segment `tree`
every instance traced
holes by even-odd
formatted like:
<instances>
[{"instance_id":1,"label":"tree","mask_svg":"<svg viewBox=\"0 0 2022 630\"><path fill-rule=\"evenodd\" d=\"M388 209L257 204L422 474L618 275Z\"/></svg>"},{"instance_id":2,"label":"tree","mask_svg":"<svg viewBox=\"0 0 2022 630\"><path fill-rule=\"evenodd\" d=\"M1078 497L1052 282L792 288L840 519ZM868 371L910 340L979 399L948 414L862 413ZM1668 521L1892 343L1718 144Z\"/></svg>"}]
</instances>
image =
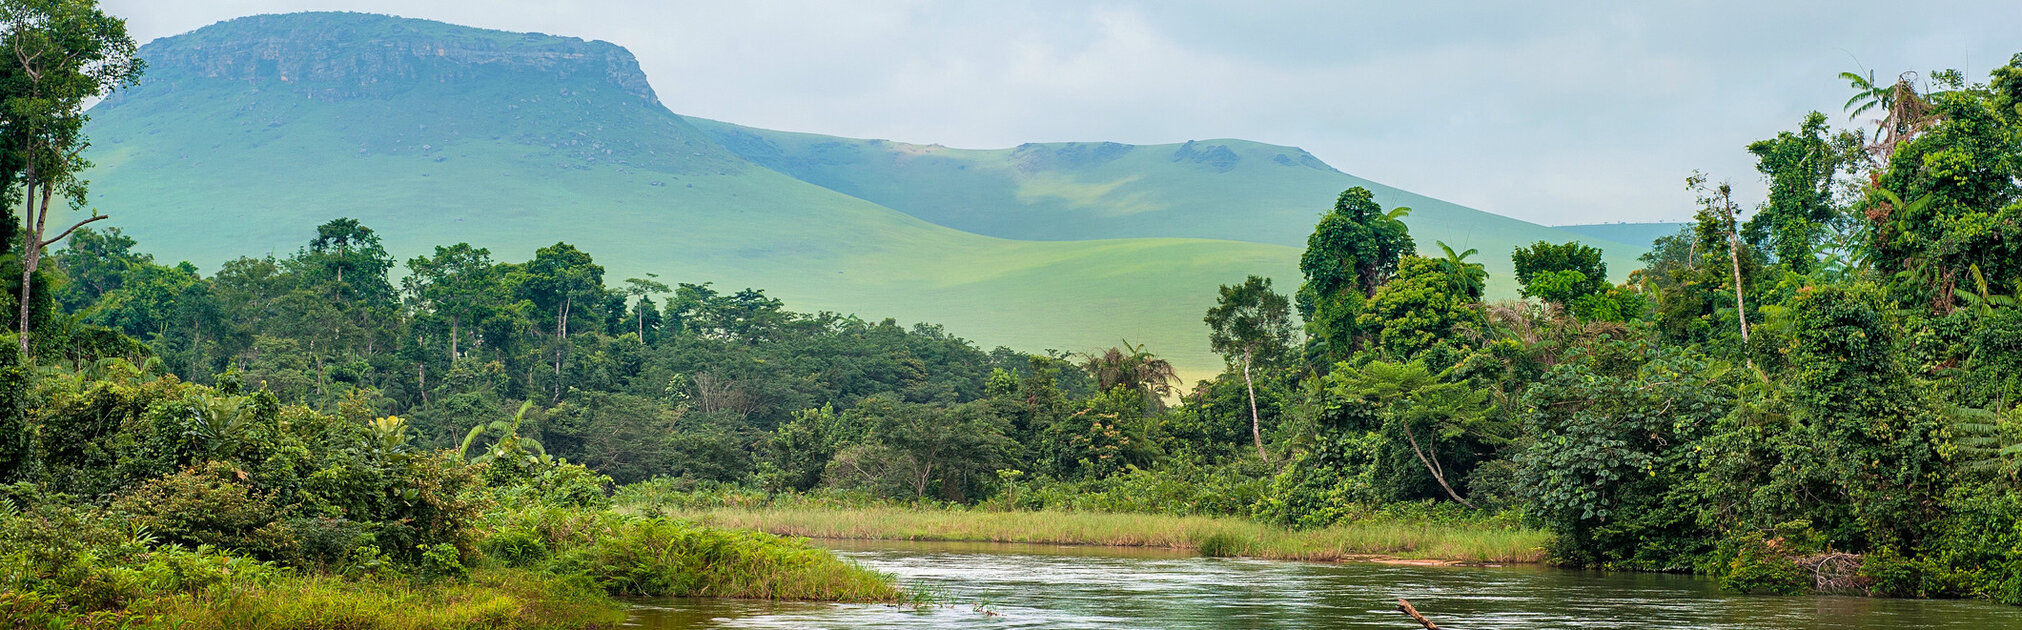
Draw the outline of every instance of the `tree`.
<instances>
[{"instance_id":1,"label":"tree","mask_svg":"<svg viewBox=\"0 0 2022 630\"><path fill-rule=\"evenodd\" d=\"M558 401L563 391L563 365L567 356L571 318L578 303L593 305L600 303L604 290L602 282L603 268L593 262L591 256L569 244L559 243L537 250L535 258L510 272L509 282L521 298L531 301L537 309L553 314L554 371L555 377L553 399Z\"/></svg>"},{"instance_id":2,"label":"tree","mask_svg":"<svg viewBox=\"0 0 2022 630\"><path fill-rule=\"evenodd\" d=\"M1843 107L1852 118L1871 111L1880 111L1883 115L1874 121L1876 128L1874 143L1867 148L1879 164L1889 164L1897 147L1922 132L1932 124L1934 118L1931 105L1915 88L1916 73L1904 72L1894 84L1884 85L1875 84L1873 71L1865 76L1849 72L1840 73L1839 78L1847 80L1854 93Z\"/></svg>"},{"instance_id":3,"label":"tree","mask_svg":"<svg viewBox=\"0 0 2022 630\"><path fill-rule=\"evenodd\" d=\"M111 228L102 233L83 226L73 233L67 247L48 256L67 278L55 297L64 307L74 312L88 308L106 294L119 289L136 268L153 263L153 256L135 251L136 241L122 233L119 228Z\"/></svg>"},{"instance_id":4,"label":"tree","mask_svg":"<svg viewBox=\"0 0 2022 630\"><path fill-rule=\"evenodd\" d=\"M1602 250L1574 242L1555 244L1539 241L1528 247L1517 247L1513 253L1512 258L1516 278L1523 288L1522 295L1565 307L1581 297L1601 293L1609 287L1606 264L1602 260Z\"/></svg>"},{"instance_id":5,"label":"tree","mask_svg":"<svg viewBox=\"0 0 2022 630\"><path fill-rule=\"evenodd\" d=\"M1436 245L1442 250L1443 256L1439 261L1443 271L1457 279L1467 295L1471 300L1478 301L1484 296L1488 274L1483 264L1466 262L1467 258L1480 252L1473 248L1457 253L1449 246L1443 242L1435 241Z\"/></svg>"},{"instance_id":6,"label":"tree","mask_svg":"<svg viewBox=\"0 0 2022 630\"><path fill-rule=\"evenodd\" d=\"M390 306L395 294L387 276L394 265L394 259L386 251L374 231L354 219L339 217L317 227L317 236L289 262L292 268L302 275L306 285L326 285L335 298L359 301L368 306Z\"/></svg>"},{"instance_id":7,"label":"tree","mask_svg":"<svg viewBox=\"0 0 2022 630\"><path fill-rule=\"evenodd\" d=\"M4 143L4 158L0 158L0 201L23 207L21 242L22 270L18 320L19 348L24 355L29 353L33 278L45 249L84 224L107 218L96 213L51 238L45 238L47 222L59 193L71 208L86 208L88 183L78 177L91 164L81 156L89 143L83 134L85 103L137 82L144 66L122 20L101 12L95 0L6 0L0 3L0 20L6 31L0 35L0 143Z\"/></svg>"},{"instance_id":8,"label":"tree","mask_svg":"<svg viewBox=\"0 0 2022 630\"><path fill-rule=\"evenodd\" d=\"M1400 265L1397 276L1378 290L1366 303L1356 323L1370 340L1370 350L1400 361L1424 358L1437 369L1443 369L1458 360L1459 342L1455 327L1482 322L1481 315L1475 310L1477 302L1467 294L1464 278L1450 273L1443 261L1408 255Z\"/></svg>"},{"instance_id":9,"label":"tree","mask_svg":"<svg viewBox=\"0 0 2022 630\"><path fill-rule=\"evenodd\" d=\"M646 273L647 278L627 278L625 293L637 300L635 308L635 316L638 321L637 332L642 343L646 341L646 323L648 312L653 306L651 300L652 295L668 293L672 291L666 284L657 281L658 274Z\"/></svg>"},{"instance_id":10,"label":"tree","mask_svg":"<svg viewBox=\"0 0 2022 630\"><path fill-rule=\"evenodd\" d=\"M1297 293L1297 305L1315 340L1328 344L1338 357L1354 350L1354 319L1362 303L1395 272L1400 258L1416 249L1401 218L1409 214L1409 208L1397 207L1386 213L1366 188L1354 187L1340 193L1333 208L1319 220L1299 264L1306 281Z\"/></svg>"},{"instance_id":11,"label":"tree","mask_svg":"<svg viewBox=\"0 0 2022 630\"><path fill-rule=\"evenodd\" d=\"M1858 139L1850 133L1829 134L1825 114L1810 112L1797 132L1782 131L1774 138L1751 143L1747 150L1757 158L1757 169L1769 183L1768 200L1742 230L1750 244L1765 245L1781 265L1798 274L1809 274L1816 266L1827 228L1841 217L1840 208L1833 202L1838 173L1858 165Z\"/></svg>"},{"instance_id":12,"label":"tree","mask_svg":"<svg viewBox=\"0 0 2022 630\"><path fill-rule=\"evenodd\" d=\"M1147 408L1154 411L1165 409L1164 397L1170 395L1179 378L1172 364L1148 352L1142 345L1133 346L1125 340L1121 348L1112 347L1099 354L1086 354L1083 367L1096 378L1098 389L1104 391L1120 387L1139 394L1145 399Z\"/></svg>"},{"instance_id":13,"label":"tree","mask_svg":"<svg viewBox=\"0 0 2022 630\"><path fill-rule=\"evenodd\" d=\"M1706 218L1717 219L1716 226L1725 233L1728 242L1740 337L1745 349L1749 339L1750 333L1741 264L1742 255L1736 213L1736 206L1732 199L1731 186L1724 182L1714 187L1708 188L1705 174L1696 172L1686 180L1689 188L1698 193L1700 203L1708 216L1701 219L1701 225L1707 224ZM1752 368L1753 358L1746 358L1748 362Z\"/></svg>"},{"instance_id":14,"label":"tree","mask_svg":"<svg viewBox=\"0 0 2022 630\"><path fill-rule=\"evenodd\" d=\"M1211 330L1210 341L1212 350L1222 354L1231 363L1240 362L1250 405L1253 439L1260 457L1268 462L1269 458L1261 438L1260 422L1251 367L1258 362L1273 363L1287 351L1293 339L1293 332L1288 299L1272 290L1270 279L1250 275L1241 285L1220 285L1217 305L1208 311L1205 320Z\"/></svg>"},{"instance_id":15,"label":"tree","mask_svg":"<svg viewBox=\"0 0 2022 630\"><path fill-rule=\"evenodd\" d=\"M475 322L505 299L499 283L501 275L498 266L490 260L488 249L471 247L467 242L446 247L436 246L433 257L416 257L408 261L409 275L403 279L404 288L412 297L437 314L448 317L450 322L449 359L453 361L460 356L459 341L462 335L461 327L464 322Z\"/></svg>"},{"instance_id":16,"label":"tree","mask_svg":"<svg viewBox=\"0 0 2022 630\"><path fill-rule=\"evenodd\" d=\"M1415 456L1450 499L1472 508L1476 506L1456 492L1451 485L1438 448L1440 442L1455 442L1466 438L1494 446L1507 440L1501 427L1493 424L1486 392L1475 391L1462 384L1443 382L1421 362L1395 363L1374 361L1359 369L1334 371L1326 380L1331 395L1342 399L1360 399L1372 405L1381 421L1404 435ZM1422 440L1414 426L1424 427L1432 432Z\"/></svg>"}]
</instances>

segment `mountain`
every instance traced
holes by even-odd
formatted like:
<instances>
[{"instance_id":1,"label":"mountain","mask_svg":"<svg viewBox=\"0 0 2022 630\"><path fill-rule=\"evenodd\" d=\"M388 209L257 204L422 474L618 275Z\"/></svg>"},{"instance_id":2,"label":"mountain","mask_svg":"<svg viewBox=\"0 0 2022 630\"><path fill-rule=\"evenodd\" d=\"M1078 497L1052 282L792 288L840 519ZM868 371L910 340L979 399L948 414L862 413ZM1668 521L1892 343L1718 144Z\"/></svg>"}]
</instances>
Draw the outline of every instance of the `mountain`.
<instances>
[{"instance_id":1,"label":"mountain","mask_svg":"<svg viewBox=\"0 0 2022 630\"><path fill-rule=\"evenodd\" d=\"M306 13L244 17L149 43L140 50L150 67L143 82L91 110L92 203L161 260L188 260L208 270L238 255L286 255L310 240L315 225L345 215L376 229L390 251L403 259L458 240L490 248L500 260L525 260L537 248L565 240L593 254L612 280L653 272L675 281L762 288L794 307L936 323L987 346L1084 351L1128 341L1147 344L1195 377L1220 369L1200 320L1218 285L1255 273L1276 278L1282 291L1295 289L1303 235L1341 189L1359 182L1294 149L1228 140L1167 146L1037 145L999 151L965 151L774 132L680 117L661 104L631 54L614 44L356 13ZM1426 250L1437 240L1481 247L1492 271L1507 266L1507 244L1572 235L1384 188L1382 194L1423 204L1409 221ZM898 159L909 151L945 160Z\"/></svg>"},{"instance_id":2,"label":"mountain","mask_svg":"<svg viewBox=\"0 0 2022 630\"><path fill-rule=\"evenodd\" d=\"M1658 238L1675 234L1691 225L1687 222L1648 222L1646 223L1617 223L1572 225L1556 226L1556 229L1577 234L1594 239L1636 245L1646 249Z\"/></svg>"},{"instance_id":3,"label":"mountain","mask_svg":"<svg viewBox=\"0 0 2022 630\"><path fill-rule=\"evenodd\" d=\"M1222 138L1161 145L1131 145L1109 142L1028 144L1009 149L983 150L773 131L690 117L691 123L732 151L756 164L947 227L996 237L1029 240L1167 237L1220 239L1303 247L1319 216L1341 191L1358 185L1370 189L1384 206L1413 208L1406 221L1424 254L1439 255L1438 240L1458 250L1481 249L1473 261L1485 263L1494 278L1492 294L1514 296L1510 251L1537 241L1583 240L1606 251L1611 267L1628 271L1649 242L1620 242L1595 235L1571 233L1453 204L1340 172L1302 149Z\"/></svg>"}]
</instances>

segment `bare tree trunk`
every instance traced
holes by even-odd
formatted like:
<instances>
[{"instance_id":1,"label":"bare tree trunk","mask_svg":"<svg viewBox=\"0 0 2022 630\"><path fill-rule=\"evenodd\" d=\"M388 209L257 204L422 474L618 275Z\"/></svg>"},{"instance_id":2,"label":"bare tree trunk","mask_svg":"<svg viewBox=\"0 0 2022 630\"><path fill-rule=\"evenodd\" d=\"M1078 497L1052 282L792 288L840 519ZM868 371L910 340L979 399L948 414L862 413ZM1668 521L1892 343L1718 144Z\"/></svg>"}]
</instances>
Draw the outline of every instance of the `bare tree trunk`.
<instances>
[{"instance_id":1,"label":"bare tree trunk","mask_svg":"<svg viewBox=\"0 0 2022 630\"><path fill-rule=\"evenodd\" d=\"M23 179L27 182L24 197L25 207L24 211L22 243L22 272L19 299L19 316L17 329L19 350L24 360L28 357L30 344L30 306L32 299L32 278L36 264L35 255L40 236L28 227L34 222L36 213L35 180L35 171L31 163Z\"/></svg>"},{"instance_id":2,"label":"bare tree trunk","mask_svg":"<svg viewBox=\"0 0 2022 630\"><path fill-rule=\"evenodd\" d=\"M565 301L558 315L556 356L554 367L555 380L552 401L557 403L562 392L562 369L566 349L567 323L572 304L572 295L565 295Z\"/></svg>"},{"instance_id":3,"label":"bare tree trunk","mask_svg":"<svg viewBox=\"0 0 2022 630\"><path fill-rule=\"evenodd\" d=\"M1261 439L1260 421L1251 374L1251 361L1252 355L1250 350L1246 348L1243 361L1244 375L1252 416L1252 430L1254 442L1261 459L1268 465L1269 457Z\"/></svg>"},{"instance_id":4,"label":"bare tree trunk","mask_svg":"<svg viewBox=\"0 0 2022 630\"><path fill-rule=\"evenodd\" d=\"M429 405L426 383L425 363L417 362L418 376L418 390L423 401L425 409Z\"/></svg>"},{"instance_id":5,"label":"bare tree trunk","mask_svg":"<svg viewBox=\"0 0 2022 630\"><path fill-rule=\"evenodd\" d=\"M460 316L452 313L452 329L450 339L450 358L452 362L458 358L458 346L459 324Z\"/></svg>"},{"instance_id":6,"label":"bare tree trunk","mask_svg":"<svg viewBox=\"0 0 2022 630\"><path fill-rule=\"evenodd\" d=\"M1750 330L1746 313L1746 307L1741 274L1739 267L1739 244L1733 207L1727 188L1724 184L1721 188L1721 206L1726 219L1730 244L1730 258L1737 303L1737 311L1743 348L1743 357L1749 368L1753 368L1752 359L1749 355L1747 345L1749 341Z\"/></svg>"},{"instance_id":7,"label":"bare tree trunk","mask_svg":"<svg viewBox=\"0 0 2022 630\"><path fill-rule=\"evenodd\" d=\"M1399 421L1417 456L1452 499L1470 508L1477 508L1473 504L1460 496L1451 488L1443 474L1443 469L1437 465L1436 461L1428 457L1417 441L1408 421Z\"/></svg>"}]
</instances>

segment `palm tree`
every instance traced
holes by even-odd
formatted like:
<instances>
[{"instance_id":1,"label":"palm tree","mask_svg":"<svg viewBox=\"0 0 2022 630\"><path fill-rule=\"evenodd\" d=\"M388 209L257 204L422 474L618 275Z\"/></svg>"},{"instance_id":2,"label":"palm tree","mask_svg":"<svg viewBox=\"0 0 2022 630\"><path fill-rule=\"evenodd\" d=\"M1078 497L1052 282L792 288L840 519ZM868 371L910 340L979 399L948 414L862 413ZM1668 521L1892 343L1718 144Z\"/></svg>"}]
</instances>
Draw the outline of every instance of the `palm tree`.
<instances>
[{"instance_id":1,"label":"palm tree","mask_svg":"<svg viewBox=\"0 0 2022 630\"><path fill-rule=\"evenodd\" d=\"M1855 94L1846 101L1843 107L1852 119L1870 111L1878 110L1886 112L1892 109L1895 95L1894 86L1879 86L1875 84L1873 70L1865 76L1852 72L1841 72L1838 77L1848 81Z\"/></svg>"},{"instance_id":2,"label":"palm tree","mask_svg":"<svg viewBox=\"0 0 2022 630\"><path fill-rule=\"evenodd\" d=\"M1868 149L1877 159L1885 163L1893 153L1896 146L1928 127L1934 118L1929 105L1914 87L1918 76L1913 72L1904 72L1894 84L1882 85L1875 83L1872 71L1865 76L1850 72L1841 72L1839 78L1847 80L1855 93L1843 106L1852 118L1870 112L1880 112L1882 117L1874 120L1877 126L1875 141Z\"/></svg>"},{"instance_id":3,"label":"palm tree","mask_svg":"<svg viewBox=\"0 0 2022 630\"><path fill-rule=\"evenodd\" d=\"M1483 296L1488 275L1484 266L1478 263L1466 263L1467 258L1478 253L1478 250L1473 248L1457 253L1450 247L1441 241L1434 241L1442 250L1444 255L1440 262L1445 271L1457 279L1466 293L1473 299L1478 301Z\"/></svg>"},{"instance_id":4,"label":"palm tree","mask_svg":"<svg viewBox=\"0 0 2022 630\"><path fill-rule=\"evenodd\" d=\"M1120 386L1144 396L1151 411L1161 411L1166 407L1164 398L1171 394L1179 380L1176 370L1169 362L1146 351L1142 345L1133 346L1125 340L1121 348L1113 347L1099 354L1087 354L1083 366L1097 381L1098 386L1103 392Z\"/></svg>"}]
</instances>

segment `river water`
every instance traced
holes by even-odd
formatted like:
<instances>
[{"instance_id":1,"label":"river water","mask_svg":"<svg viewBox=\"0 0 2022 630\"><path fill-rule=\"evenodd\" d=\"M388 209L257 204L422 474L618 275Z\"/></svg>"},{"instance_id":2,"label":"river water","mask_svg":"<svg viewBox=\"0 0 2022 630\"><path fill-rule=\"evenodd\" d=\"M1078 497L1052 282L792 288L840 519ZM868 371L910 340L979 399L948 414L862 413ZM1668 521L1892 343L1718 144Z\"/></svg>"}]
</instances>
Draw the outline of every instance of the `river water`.
<instances>
[{"instance_id":1,"label":"river water","mask_svg":"<svg viewBox=\"0 0 2022 630\"><path fill-rule=\"evenodd\" d=\"M1760 629L1764 630L1969 628L1977 630L2022 629L2022 609L1981 602L1822 597L1737 596L1720 593L1709 580L1684 576L1587 572L1535 567L1422 567L1365 563L1335 564L1203 558L1162 550L952 543L827 543L840 553L872 569L896 575L903 585L928 589L948 604L931 608L692 599L638 601L630 625L648 629L732 628L855 629L859 628L1262 629L1375 628L1409 630L1419 626L1394 608L1397 597L1405 597L1441 627L1456 630L1515 629Z\"/></svg>"}]
</instances>

